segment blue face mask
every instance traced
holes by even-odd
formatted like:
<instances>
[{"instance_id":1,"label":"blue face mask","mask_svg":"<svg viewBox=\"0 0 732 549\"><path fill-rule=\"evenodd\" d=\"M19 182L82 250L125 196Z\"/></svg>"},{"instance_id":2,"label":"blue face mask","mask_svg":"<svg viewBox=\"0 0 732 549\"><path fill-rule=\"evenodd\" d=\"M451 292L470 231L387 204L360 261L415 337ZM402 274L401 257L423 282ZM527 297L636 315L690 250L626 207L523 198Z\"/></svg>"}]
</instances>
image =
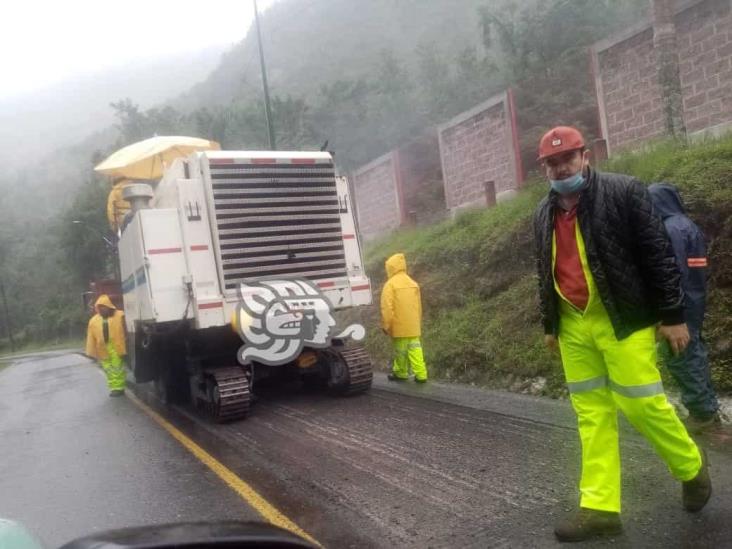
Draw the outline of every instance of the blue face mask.
<instances>
[{"instance_id":1,"label":"blue face mask","mask_svg":"<svg viewBox=\"0 0 732 549\"><path fill-rule=\"evenodd\" d=\"M556 192L563 195L577 192L583 187L585 180L582 170L576 174L565 179L557 180L550 180L551 188Z\"/></svg>"}]
</instances>

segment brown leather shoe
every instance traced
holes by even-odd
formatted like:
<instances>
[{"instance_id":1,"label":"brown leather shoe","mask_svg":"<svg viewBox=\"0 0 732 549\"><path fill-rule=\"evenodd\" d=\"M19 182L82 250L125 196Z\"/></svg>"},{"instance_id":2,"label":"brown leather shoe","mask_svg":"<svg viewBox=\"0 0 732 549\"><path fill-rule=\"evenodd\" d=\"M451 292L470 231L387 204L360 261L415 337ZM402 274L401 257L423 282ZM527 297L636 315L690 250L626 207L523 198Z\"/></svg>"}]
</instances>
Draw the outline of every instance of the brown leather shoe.
<instances>
[{"instance_id":1,"label":"brown leather shoe","mask_svg":"<svg viewBox=\"0 0 732 549\"><path fill-rule=\"evenodd\" d=\"M705 416L698 416L691 414L683 421L688 431L693 434L700 434L705 432L714 431L721 427L721 418L718 412Z\"/></svg>"},{"instance_id":2,"label":"brown leather shoe","mask_svg":"<svg viewBox=\"0 0 732 549\"><path fill-rule=\"evenodd\" d=\"M707 455L705 450L700 449L702 460L702 465L700 470L696 477L691 480L682 483L682 497L684 509L693 513L701 511L710 499L712 492L712 486L710 476L708 471L709 467Z\"/></svg>"},{"instance_id":3,"label":"brown leather shoe","mask_svg":"<svg viewBox=\"0 0 732 549\"><path fill-rule=\"evenodd\" d=\"M620 520L619 513L590 509L580 507L579 510L558 524L555 528L554 533L559 541L568 542L583 541L594 537L607 536L614 536L622 534L622 524Z\"/></svg>"}]
</instances>

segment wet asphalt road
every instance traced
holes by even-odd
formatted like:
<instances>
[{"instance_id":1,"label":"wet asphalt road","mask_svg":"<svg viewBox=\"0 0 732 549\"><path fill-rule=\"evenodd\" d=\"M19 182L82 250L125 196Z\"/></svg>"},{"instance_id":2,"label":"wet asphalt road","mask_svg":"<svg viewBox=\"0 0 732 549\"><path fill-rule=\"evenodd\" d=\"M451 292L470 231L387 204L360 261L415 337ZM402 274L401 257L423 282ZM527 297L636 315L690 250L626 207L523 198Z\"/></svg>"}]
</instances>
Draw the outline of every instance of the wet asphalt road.
<instances>
[{"instance_id":1,"label":"wet asphalt road","mask_svg":"<svg viewBox=\"0 0 732 549\"><path fill-rule=\"evenodd\" d=\"M257 516L210 471L156 425L127 398L108 398L101 371L88 360L76 354L49 353L43 358L26 358L0 370L0 517L19 521L47 547L56 547L75 538L103 530L149 524L201 520L252 520Z\"/></svg>"},{"instance_id":2,"label":"wet asphalt road","mask_svg":"<svg viewBox=\"0 0 732 549\"><path fill-rule=\"evenodd\" d=\"M550 530L555 520L576 505L579 446L572 413L566 403L437 383L392 385L378 375L372 393L342 400L288 388L265 393L247 420L229 425L210 425L187 410L158 408L166 417L327 547L557 547ZM107 399L101 376L79 356L69 355L18 364L0 372L0 438L8 449L0 459L0 515L20 519L52 544L95 529L147 522L217 518L252 518L252 511L216 478L127 400ZM732 547L732 439L727 432L707 437L701 442L709 449L715 493L708 507L698 515L688 515L680 507L680 488L643 440L626 428L622 444L625 534L616 539L579 545L586 547Z\"/></svg>"}]
</instances>

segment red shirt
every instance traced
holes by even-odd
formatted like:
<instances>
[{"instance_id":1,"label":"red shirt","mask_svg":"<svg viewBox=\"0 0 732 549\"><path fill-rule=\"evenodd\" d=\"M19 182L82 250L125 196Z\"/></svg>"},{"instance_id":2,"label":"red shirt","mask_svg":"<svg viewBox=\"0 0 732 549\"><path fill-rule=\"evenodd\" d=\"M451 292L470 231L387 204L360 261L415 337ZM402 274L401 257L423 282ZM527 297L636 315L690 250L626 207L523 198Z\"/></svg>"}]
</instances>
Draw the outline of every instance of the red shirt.
<instances>
[{"instance_id":1,"label":"red shirt","mask_svg":"<svg viewBox=\"0 0 732 549\"><path fill-rule=\"evenodd\" d=\"M556 240L555 279L563 296L582 311L586 308L589 298L589 291L581 261L575 231L577 215L577 206L568 211L557 208L554 225L555 236Z\"/></svg>"}]
</instances>

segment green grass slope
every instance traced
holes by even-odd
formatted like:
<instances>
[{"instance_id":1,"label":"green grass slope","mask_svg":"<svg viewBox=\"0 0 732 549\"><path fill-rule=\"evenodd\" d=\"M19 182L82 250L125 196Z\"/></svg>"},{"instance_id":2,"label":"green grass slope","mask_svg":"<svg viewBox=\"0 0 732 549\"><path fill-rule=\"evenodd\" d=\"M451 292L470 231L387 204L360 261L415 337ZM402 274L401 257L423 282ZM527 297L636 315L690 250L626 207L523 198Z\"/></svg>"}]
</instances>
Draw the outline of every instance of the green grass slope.
<instances>
[{"instance_id":1,"label":"green grass slope","mask_svg":"<svg viewBox=\"0 0 732 549\"><path fill-rule=\"evenodd\" d=\"M366 311L364 321L372 327L378 326L378 300L385 277L383 263L392 252L406 253L410 273L422 286L424 316L423 339L426 357L432 376L493 387L557 396L566 394L559 360L545 351L539 317L533 258L533 240L530 221L534 208L546 191L546 183L534 178L514 200L489 210L472 211L435 226L400 231L366 247L366 264L375 292L375 305ZM641 153L622 156L603 166L603 170L633 174L644 182L667 181L675 183L681 190L691 217L703 228L708 238L711 273L706 330L715 384L721 392L732 393L732 141L731 137L686 148L669 144L660 144ZM389 340L377 329L371 329L366 343L378 364L385 365L390 357Z\"/></svg>"}]
</instances>

